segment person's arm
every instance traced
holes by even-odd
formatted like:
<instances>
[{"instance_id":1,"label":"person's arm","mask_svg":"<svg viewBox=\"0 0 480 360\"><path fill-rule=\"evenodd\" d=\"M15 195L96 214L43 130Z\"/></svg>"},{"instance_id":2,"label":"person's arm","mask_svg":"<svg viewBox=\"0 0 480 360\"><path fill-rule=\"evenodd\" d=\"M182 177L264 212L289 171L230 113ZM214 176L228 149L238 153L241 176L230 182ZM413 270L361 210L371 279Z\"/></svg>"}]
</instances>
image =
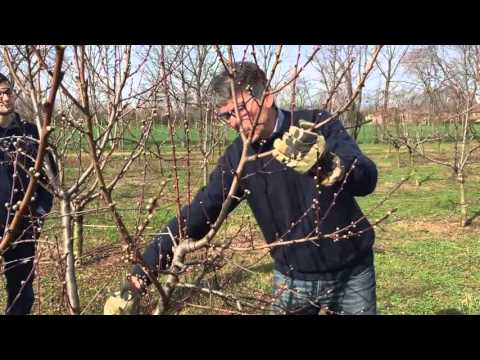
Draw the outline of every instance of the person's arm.
<instances>
[{"instance_id":1,"label":"person's arm","mask_svg":"<svg viewBox=\"0 0 480 360\"><path fill-rule=\"evenodd\" d=\"M330 117L330 113L314 111L311 121L299 118L298 126L291 126L288 131L284 133L282 137L275 140L273 144L274 148L272 154L275 159L296 171L307 176L316 176L319 185L327 187L339 184L352 168L345 185L345 190L356 196L366 195L372 192L375 188L377 180L377 170L375 164L362 153L354 140L346 131L338 119L332 120L319 128L315 128L315 124L318 124ZM355 159L357 160L354 167L352 167Z\"/></svg>"},{"instance_id":2,"label":"person's arm","mask_svg":"<svg viewBox=\"0 0 480 360\"><path fill-rule=\"evenodd\" d=\"M53 194L44 187L48 182L49 180L42 167L41 175L39 179L41 183L37 184L35 200L32 203L31 208L35 217L44 217L49 213L53 205ZM30 139L26 140L27 156L25 160L25 166L27 169L34 166L38 148L39 135L36 127L30 124L28 124L25 129L25 134L35 140ZM53 167L53 171L56 177L58 170L51 154L48 148L45 153L45 160L48 158Z\"/></svg>"},{"instance_id":3,"label":"person's arm","mask_svg":"<svg viewBox=\"0 0 480 360\"><path fill-rule=\"evenodd\" d=\"M320 130L326 141L326 150L338 156L344 169L344 176L349 172L355 159L357 160L355 166L350 173L345 185L345 190L350 192L353 196L364 196L373 192L376 186L378 175L377 169L375 163L362 153L356 142L348 133L342 124L339 119L335 119L323 126ZM321 112L316 121L318 123L330 116L328 112Z\"/></svg>"},{"instance_id":4,"label":"person's arm","mask_svg":"<svg viewBox=\"0 0 480 360\"><path fill-rule=\"evenodd\" d=\"M184 225L185 235L194 240L202 239L208 232L220 213L222 205L225 200L233 180L232 166L228 162L225 155L223 156L210 176L208 185L202 188L196 195L189 206L184 206L181 210L181 217ZM149 269L155 273L168 267L172 256L172 248L173 244L169 235L167 235L169 231L165 228L160 235L154 238L146 248L143 255L144 262L149 266ZM150 283L140 265L134 265L132 272L131 283L137 290L143 282ZM168 228L177 241L179 233L178 219L175 217L168 223ZM238 205L238 201L234 200L228 212L230 212Z\"/></svg>"}]
</instances>

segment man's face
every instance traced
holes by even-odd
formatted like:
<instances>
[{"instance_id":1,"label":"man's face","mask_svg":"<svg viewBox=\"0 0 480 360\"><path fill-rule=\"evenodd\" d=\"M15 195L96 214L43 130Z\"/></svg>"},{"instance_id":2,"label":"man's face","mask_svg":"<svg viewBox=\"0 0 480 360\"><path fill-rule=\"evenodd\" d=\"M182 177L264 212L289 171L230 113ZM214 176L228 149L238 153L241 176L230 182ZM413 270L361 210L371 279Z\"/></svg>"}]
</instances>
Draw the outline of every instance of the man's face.
<instances>
[{"instance_id":1,"label":"man's face","mask_svg":"<svg viewBox=\"0 0 480 360\"><path fill-rule=\"evenodd\" d=\"M217 109L217 114L222 121L235 130L243 132L248 139L253 129L253 124L259 111L261 112L254 131L252 142L254 142L261 138L268 138L272 132L274 124L271 124L272 121L269 115L273 103L272 98L267 96L264 102L262 109L260 111L260 104L258 100L248 92L245 91L237 95L237 104L240 117L238 119L235 109L233 99L229 100L222 106Z\"/></svg>"},{"instance_id":2,"label":"man's face","mask_svg":"<svg viewBox=\"0 0 480 360\"><path fill-rule=\"evenodd\" d=\"M0 115L7 115L13 112L14 110L14 100L13 91L9 82L1 82L0 85Z\"/></svg>"}]
</instances>

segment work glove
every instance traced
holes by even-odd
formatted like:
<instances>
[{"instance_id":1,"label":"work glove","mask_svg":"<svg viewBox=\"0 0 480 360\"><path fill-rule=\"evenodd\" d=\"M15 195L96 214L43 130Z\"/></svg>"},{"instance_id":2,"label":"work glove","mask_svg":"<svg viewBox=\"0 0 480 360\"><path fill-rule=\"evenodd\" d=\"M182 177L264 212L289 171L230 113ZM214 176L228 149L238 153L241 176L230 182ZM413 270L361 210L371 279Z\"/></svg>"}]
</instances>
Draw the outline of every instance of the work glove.
<instances>
[{"instance_id":1,"label":"work glove","mask_svg":"<svg viewBox=\"0 0 480 360\"><path fill-rule=\"evenodd\" d=\"M341 179L344 173L344 169L340 159L337 155L326 151L326 143L324 137L313 130L315 124L304 120L299 120L299 127L295 126L291 126L288 132L284 133L281 139L275 139L273 146L273 157L285 165L302 174L309 172L317 162L320 169L321 179L319 179L320 184L326 186L330 186ZM312 172L316 175L316 170Z\"/></svg>"},{"instance_id":2,"label":"work glove","mask_svg":"<svg viewBox=\"0 0 480 360\"><path fill-rule=\"evenodd\" d=\"M104 315L132 315L139 314L140 310L141 291L137 290L132 287L129 282L124 281L121 286L120 291L116 291L113 295L108 298L104 306Z\"/></svg>"}]
</instances>

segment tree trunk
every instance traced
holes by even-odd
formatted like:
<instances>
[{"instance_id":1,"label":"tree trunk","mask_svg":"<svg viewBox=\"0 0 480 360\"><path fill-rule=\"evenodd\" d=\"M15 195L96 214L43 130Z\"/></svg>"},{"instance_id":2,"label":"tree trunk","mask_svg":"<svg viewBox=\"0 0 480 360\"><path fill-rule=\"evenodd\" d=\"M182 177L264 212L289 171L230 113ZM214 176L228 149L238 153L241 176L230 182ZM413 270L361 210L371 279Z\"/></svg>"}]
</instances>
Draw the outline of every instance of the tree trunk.
<instances>
[{"instance_id":1,"label":"tree trunk","mask_svg":"<svg viewBox=\"0 0 480 360\"><path fill-rule=\"evenodd\" d=\"M118 134L118 124L119 123L115 122L113 129L109 137L110 139L110 141L109 145L110 149L113 149L115 140L117 138ZM122 138L120 146L120 150L123 151L123 140Z\"/></svg>"},{"instance_id":2,"label":"tree trunk","mask_svg":"<svg viewBox=\"0 0 480 360\"><path fill-rule=\"evenodd\" d=\"M208 182L208 157L205 157L203 160L203 185L206 186Z\"/></svg>"},{"instance_id":3,"label":"tree trunk","mask_svg":"<svg viewBox=\"0 0 480 360\"><path fill-rule=\"evenodd\" d=\"M204 121L203 143L203 152L204 156L203 163L203 185L206 186L208 181L208 158L207 154L208 148L208 136L209 132L208 125L208 118L206 115Z\"/></svg>"},{"instance_id":4,"label":"tree trunk","mask_svg":"<svg viewBox=\"0 0 480 360\"><path fill-rule=\"evenodd\" d=\"M61 200L61 209L63 233L63 253L66 263L65 276L67 297L68 301L70 314L74 315L80 313L80 305L75 269L75 261L73 249L73 235L72 228L73 218L71 214L72 209L70 200L68 197Z\"/></svg>"},{"instance_id":5,"label":"tree trunk","mask_svg":"<svg viewBox=\"0 0 480 360\"><path fill-rule=\"evenodd\" d=\"M465 199L465 189L464 185L465 181L464 178L463 173L459 173L457 176L457 182L459 183L460 201L460 210L461 214L460 219L460 226L464 228L467 224L466 225L467 219L467 205Z\"/></svg>"},{"instance_id":6,"label":"tree trunk","mask_svg":"<svg viewBox=\"0 0 480 360\"><path fill-rule=\"evenodd\" d=\"M157 149L158 153L159 161L158 160L159 166L159 168L161 176L164 176L164 171L162 163L161 146L160 144L156 142L155 145Z\"/></svg>"},{"instance_id":7,"label":"tree trunk","mask_svg":"<svg viewBox=\"0 0 480 360\"><path fill-rule=\"evenodd\" d=\"M355 141L358 141L358 137L361 129L361 125L364 121L364 119L362 115L358 109L355 114L355 120L354 137ZM360 109L360 107L357 108Z\"/></svg>"},{"instance_id":8,"label":"tree trunk","mask_svg":"<svg viewBox=\"0 0 480 360\"><path fill-rule=\"evenodd\" d=\"M412 176L415 180L415 184L418 188L421 184L420 181L416 173L415 164L414 151L409 149L409 156L410 172L410 176Z\"/></svg>"},{"instance_id":9,"label":"tree trunk","mask_svg":"<svg viewBox=\"0 0 480 360\"><path fill-rule=\"evenodd\" d=\"M84 240L84 216L77 213L83 211L83 207L77 207L75 210L75 214L73 218L73 229L74 241L76 265L81 265L82 263L83 248Z\"/></svg>"}]
</instances>

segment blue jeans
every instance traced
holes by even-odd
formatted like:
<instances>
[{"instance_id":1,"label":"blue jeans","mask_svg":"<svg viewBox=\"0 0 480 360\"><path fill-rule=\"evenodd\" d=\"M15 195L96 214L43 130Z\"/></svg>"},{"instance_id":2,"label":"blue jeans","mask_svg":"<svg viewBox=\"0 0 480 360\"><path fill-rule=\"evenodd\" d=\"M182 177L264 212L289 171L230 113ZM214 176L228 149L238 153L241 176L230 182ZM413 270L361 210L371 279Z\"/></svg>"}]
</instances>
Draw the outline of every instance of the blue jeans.
<instances>
[{"instance_id":1,"label":"blue jeans","mask_svg":"<svg viewBox=\"0 0 480 360\"><path fill-rule=\"evenodd\" d=\"M25 241L10 247L4 254L6 283L7 293L6 315L25 315L30 313L34 300L33 279L34 281L33 258L35 255L36 247L32 234L28 233L21 238Z\"/></svg>"},{"instance_id":2,"label":"blue jeans","mask_svg":"<svg viewBox=\"0 0 480 360\"><path fill-rule=\"evenodd\" d=\"M339 280L316 280L312 281L296 280L286 276L276 270L274 271L273 288L274 302L272 305L272 310L274 314L289 314L310 315L322 313L345 314L355 314L376 315L376 284L374 267L373 264L358 274L354 275L348 273L342 274Z\"/></svg>"}]
</instances>

